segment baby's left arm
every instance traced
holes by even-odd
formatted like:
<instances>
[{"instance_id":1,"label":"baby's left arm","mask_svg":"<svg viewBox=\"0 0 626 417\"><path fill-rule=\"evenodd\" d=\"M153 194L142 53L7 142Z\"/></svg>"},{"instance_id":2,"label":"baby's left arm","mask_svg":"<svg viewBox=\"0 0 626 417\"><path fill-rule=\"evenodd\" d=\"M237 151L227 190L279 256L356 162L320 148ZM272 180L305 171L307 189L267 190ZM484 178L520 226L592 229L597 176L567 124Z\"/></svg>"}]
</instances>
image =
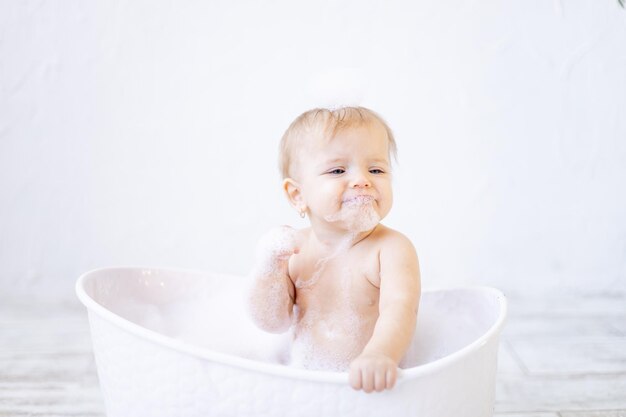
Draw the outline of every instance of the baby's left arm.
<instances>
[{"instance_id":1,"label":"baby's left arm","mask_svg":"<svg viewBox=\"0 0 626 417\"><path fill-rule=\"evenodd\" d=\"M420 278L418 258L415 250L409 239L399 233L386 239L380 253L380 286L379 317L376 323L372 337L362 352L350 365L350 384L355 389L362 389L366 392L380 391L394 387L397 376L397 365L404 355L411 341L415 330L420 294Z\"/></svg>"}]
</instances>

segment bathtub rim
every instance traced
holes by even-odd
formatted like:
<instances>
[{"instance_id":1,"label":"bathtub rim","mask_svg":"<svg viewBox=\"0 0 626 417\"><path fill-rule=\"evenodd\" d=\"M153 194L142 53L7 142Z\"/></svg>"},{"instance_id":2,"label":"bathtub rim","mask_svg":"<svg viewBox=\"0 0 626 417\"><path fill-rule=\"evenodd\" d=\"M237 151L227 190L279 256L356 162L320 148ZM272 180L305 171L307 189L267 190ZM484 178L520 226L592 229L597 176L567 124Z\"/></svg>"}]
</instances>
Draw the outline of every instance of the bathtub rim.
<instances>
[{"instance_id":1,"label":"bathtub rim","mask_svg":"<svg viewBox=\"0 0 626 417\"><path fill-rule=\"evenodd\" d=\"M237 275L181 268L126 266L113 266L92 269L80 275L75 284L75 292L80 301L87 309L88 313L93 313L131 335L193 357L218 363L224 365L270 375L314 382L346 385L350 381L347 372L316 371L301 369L278 364L267 363L218 352L207 348L201 347L176 339L146 328L114 313L100 304L86 293L85 284L93 274L109 271L132 270L142 271L178 272L188 274L242 277ZM407 380L430 374L455 363L485 345L495 337L494 333L499 333L505 322L508 312L507 300L503 292L495 288L487 286L460 286L456 287L422 289L421 294L459 290L464 291L475 291L492 295L498 300L499 314L494 323L481 336L457 351L428 363L405 369L398 369L397 386ZM92 330L90 322L90 336Z\"/></svg>"}]
</instances>

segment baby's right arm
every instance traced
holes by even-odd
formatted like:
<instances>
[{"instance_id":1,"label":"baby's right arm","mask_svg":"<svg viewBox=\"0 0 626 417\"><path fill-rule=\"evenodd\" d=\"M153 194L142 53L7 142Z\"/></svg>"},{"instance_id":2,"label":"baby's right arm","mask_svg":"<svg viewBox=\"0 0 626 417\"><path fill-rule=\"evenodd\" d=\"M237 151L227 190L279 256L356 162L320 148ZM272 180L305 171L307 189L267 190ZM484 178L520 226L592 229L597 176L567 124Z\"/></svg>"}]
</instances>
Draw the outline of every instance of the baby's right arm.
<instances>
[{"instance_id":1,"label":"baby's right arm","mask_svg":"<svg viewBox=\"0 0 626 417\"><path fill-rule=\"evenodd\" d=\"M287 330L291 324L291 318L295 296L295 289L288 273L289 257L299 251L296 239L297 230L287 226L283 226L271 230L259 240L257 247L256 263L251 274L252 285L249 297L249 310L253 321L260 328L271 333L281 333Z\"/></svg>"}]
</instances>

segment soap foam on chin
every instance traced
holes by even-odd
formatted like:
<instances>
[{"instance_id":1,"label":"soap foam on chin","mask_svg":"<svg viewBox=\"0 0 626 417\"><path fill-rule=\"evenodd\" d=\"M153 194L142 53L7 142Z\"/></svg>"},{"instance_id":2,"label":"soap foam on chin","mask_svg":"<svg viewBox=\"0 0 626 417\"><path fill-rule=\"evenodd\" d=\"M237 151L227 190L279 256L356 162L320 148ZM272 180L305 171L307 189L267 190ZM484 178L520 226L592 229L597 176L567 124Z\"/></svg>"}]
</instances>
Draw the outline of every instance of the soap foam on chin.
<instances>
[{"instance_id":1,"label":"soap foam on chin","mask_svg":"<svg viewBox=\"0 0 626 417\"><path fill-rule=\"evenodd\" d=\"M327 222L339 222L344 223L349 231L353 233L360 233L368 231L372 229L382 220L374 207L375 198L367 195L358 195L342 201L341 208L338 212L324 217Z\"/></svg>"}]
</instances>

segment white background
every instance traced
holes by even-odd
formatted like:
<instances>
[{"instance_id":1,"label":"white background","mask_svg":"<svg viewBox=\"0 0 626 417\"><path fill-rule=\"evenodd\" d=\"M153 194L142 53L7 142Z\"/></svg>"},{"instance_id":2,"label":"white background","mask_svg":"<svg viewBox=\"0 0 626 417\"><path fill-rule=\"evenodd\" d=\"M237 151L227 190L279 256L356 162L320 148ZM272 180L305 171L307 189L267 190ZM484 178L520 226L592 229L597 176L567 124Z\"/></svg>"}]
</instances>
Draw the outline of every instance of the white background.
<instances>
[{"instance_id":1,"label":"white background","mask_svg":"<svg viewBox=\"0 0 626 417\"><path fill-rule=\"evenodd\" d=\"M282 196L276 160L278 140L292 119L308 108L343 100L368 106L382 114L396 133L400 158L395 173L395 206L385 222L409 236L419 252L424 286L491 285L510 291L573 291L611 292L626 291L626 12L616 0L428 1L7 1L0 1L0 292L71 295L77 275L96 267L119 265L165 266L243 274L250 268L256 239L273 224L305 225Z\"/></svg>"}]
</instances>

